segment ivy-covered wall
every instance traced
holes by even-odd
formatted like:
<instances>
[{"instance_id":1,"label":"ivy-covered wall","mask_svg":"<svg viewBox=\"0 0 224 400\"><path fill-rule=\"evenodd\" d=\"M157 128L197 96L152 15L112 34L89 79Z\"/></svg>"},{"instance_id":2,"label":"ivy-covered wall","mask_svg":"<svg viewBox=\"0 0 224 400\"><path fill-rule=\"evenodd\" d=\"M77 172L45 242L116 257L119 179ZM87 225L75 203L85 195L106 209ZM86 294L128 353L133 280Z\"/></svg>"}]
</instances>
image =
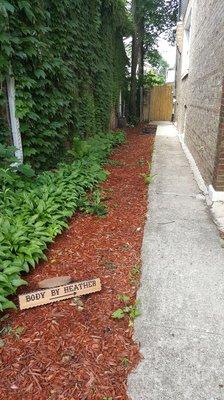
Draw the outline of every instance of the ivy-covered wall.
<instances>
[{"instance_id":1,"label":"ivy-covered wall","mask_svg":"<svg viewBox=\"0 0 224 400\"><path fill-rule=\"evenodd\" d=\"M123 37L127 24L127 18L124 0L0 0L0 41L1 47L0 60L1 98L4 102L4 80L11 66L16 84L16 105L21 129L25 160L30 162L37 168L50 168L61 158L71 143L74 135L86 136L108 129L111 111L118 101L119 91L125 84L125 70L127 60L123 43ZM3 122L5 116L1 114L0 118Z\"/></svg>"}]
</instances>

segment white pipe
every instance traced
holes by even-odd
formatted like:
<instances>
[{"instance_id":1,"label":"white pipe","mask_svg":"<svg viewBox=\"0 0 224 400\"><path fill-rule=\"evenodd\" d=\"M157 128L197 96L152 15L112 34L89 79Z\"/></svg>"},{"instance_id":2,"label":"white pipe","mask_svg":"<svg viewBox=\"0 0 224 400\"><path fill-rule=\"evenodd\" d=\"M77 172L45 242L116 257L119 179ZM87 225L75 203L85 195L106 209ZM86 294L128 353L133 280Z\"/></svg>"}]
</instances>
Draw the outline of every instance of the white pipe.
<instances>
[{"instance_id":1,"label":"white pipe","mask_svg":"<svg viewBox=\"0 0 224 400\"><path fill-rule=\"evenodd\" d=\"M120 90L119 101L119 117L122 117L122 93Z\"/></svg>"},{"instance_id":2,"label":"white pipe","mask_svg":"<svg viewBox=\"0 0 224 400\"><path fill-rule=\"evenodd\" d=\"M20 131L19 120L16 116L15 94L15 80L13 76L11 75L11 71L9 71L9 75L7 77L7 91L9 110L9 115L13 140L13 144L16 149L15 154L18 160L18 163L21 164L23 163L23 156L22 141Z\"/></svg>"}]
</instances>

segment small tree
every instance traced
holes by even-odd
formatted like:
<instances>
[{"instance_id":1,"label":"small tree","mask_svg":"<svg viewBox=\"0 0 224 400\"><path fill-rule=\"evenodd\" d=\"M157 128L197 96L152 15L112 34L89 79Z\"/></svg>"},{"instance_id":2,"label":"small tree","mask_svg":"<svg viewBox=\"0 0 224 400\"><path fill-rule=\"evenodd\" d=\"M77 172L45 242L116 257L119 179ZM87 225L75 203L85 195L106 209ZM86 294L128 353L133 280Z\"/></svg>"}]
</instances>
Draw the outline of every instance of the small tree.
<instances>
[{"instance_id":1,"label":"small tree","mask_svg":"<svg viewBox=\"0 0 224 400\"><path fill-rule=\"evenodd\" d=\"M143 84L144 88L151 88L152 86L163 85L165 83L165 79L163 75L158 75L155 71L151 70L145 74L143 80Z\"/></svg>"},{"instance_id":2,"label":"small tree","mask_svg":"<svg viewBox=\"0 0 224 400\"><path fill-rule=\"evenodd\" d=\"M139 114L139 105L137 105L137 70L138 72L139 81L143 81L144 71L144 62L146 58L149 59L151 53L155 53L155 45L158 37L161 33L166 32L168 39L172 41L173 39L173 34L172 27L176 24L176 20L178 7L178 0L132 0L132 6L131 11L133 23L132 48L132 54L130 100L130 112L133 118Z\"/></svg>"}]
</instances>

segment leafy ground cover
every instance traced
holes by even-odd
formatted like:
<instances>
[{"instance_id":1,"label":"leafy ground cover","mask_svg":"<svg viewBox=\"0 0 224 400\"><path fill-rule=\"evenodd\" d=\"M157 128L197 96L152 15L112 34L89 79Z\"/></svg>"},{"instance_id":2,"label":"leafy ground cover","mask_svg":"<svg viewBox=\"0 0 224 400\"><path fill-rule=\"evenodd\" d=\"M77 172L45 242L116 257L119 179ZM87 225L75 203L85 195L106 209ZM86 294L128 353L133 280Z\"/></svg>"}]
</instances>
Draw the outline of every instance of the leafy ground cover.
<instances>
[{"instance_id":1,"label":"leafy ground cover","mask_svg":"<svg viewBox=\"0 0 224 400\"><path fill-rule=\"evenodd\" d=\"M94 189L98 183L106 179L107 173L102 166L114 146L124 141L124 134L119 132L95 136L85 141L75 138L73 149L69 153L70 162L59 166L55 172L45 172L34 178L31 169L25 168L26 175L22 175L7 168L0 168L0 181L2 189L0 193L0 224L1 228L0 237L0 311L9 308L15 307L12 301L8 299L8 296L15 293L18 287L27 283L21 277L21 273L28 272L40 260L46 258L45 253L47 246L64 228L68 227L67 221L78 208L89 213L103 214L105 210L100 201L100 192L95 190L90 197L86 192Z\"/></svg>"},{"instance_id":2,"label":"leafy ground cover","mask_svg":"<svg viewBox=\"0 0 224 400\"><path fill-rule=\"evenodd\" d=\"M11 311L2 323L0 370L1 377L0 386L0 398L14 400L119 400L127 400L126 381L128 373L135 367L139 360L139 349L132 339L133 321L139 312L135 299L140 275L140 254L147 203L147 186L141 174L147 174L149 167L148 163L152 150L153 136L140 134L139 129L129 129L127 135L128 141L117 149L107 165L110 174L108 179L100 185L108 211L108 215L100 216L89 214L77 213L71 218L68 229L58 236L47 252L47 260L42 262L28 275L29 291L35 289L39 280L59 275L71 275L74 280L88 279L94 277L100 277L102 284L102 291L79 299L63 301L44 306L22 311ZM21 287L18 293L24 293L27 288Z\"/></svg>"}]
</instances>

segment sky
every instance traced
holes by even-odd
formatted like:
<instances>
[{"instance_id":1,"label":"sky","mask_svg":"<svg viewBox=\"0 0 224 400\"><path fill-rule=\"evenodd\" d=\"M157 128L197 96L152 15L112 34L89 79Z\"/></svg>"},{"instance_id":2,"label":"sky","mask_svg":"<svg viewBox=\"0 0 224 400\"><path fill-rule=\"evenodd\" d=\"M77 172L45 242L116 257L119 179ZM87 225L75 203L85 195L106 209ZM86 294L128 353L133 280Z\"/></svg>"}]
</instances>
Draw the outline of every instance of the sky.
<instances>
[{"instance_id":1,"label":"sky","mask_svg":"<svg viewBox=\"0 0 224 400\"><path fill-rule=\"evenodd\" d=\"M173 68L175 67L176 57L176 50L175 46L171 46L169 42L161 36L158 40L158 50L162 56L167 62L171 68ZM131 42L131 37L130 37L126 39L125 40L125 44L130 44Z\"/></svg>"},{"instance_id":2,"label":"sky","mask_svg":"<svg viewBox=\"0 0 224 400\"><path fill-rule=\"evenodd\" d=\"M158 50L162 56L167 62L170 66L172 68L176 67L175 66L176 53L176 49L175 46L171 46L167 40L162 37L158 39Z\"/></svg>"}]
</instances>

